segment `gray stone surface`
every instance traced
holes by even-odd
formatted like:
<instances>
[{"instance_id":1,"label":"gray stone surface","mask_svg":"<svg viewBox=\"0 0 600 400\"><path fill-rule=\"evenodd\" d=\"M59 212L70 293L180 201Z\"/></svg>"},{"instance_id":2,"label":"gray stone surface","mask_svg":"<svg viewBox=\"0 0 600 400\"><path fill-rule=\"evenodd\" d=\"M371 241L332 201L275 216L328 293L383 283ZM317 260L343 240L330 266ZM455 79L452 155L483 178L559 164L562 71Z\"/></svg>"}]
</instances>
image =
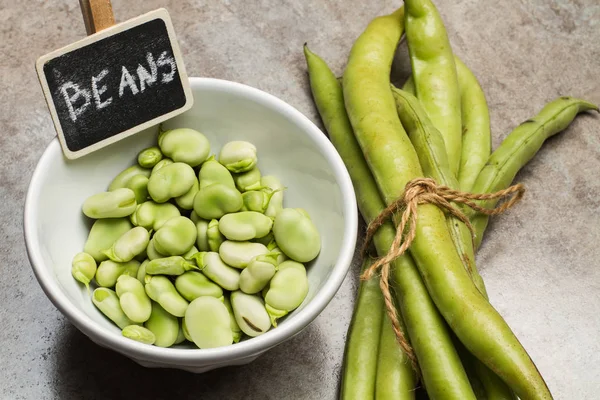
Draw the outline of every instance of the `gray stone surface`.
<instances>
[{"instance_id":1,"label":"gray stone surface","mask_svg":"<svg viewBox=\"0 0 600 400\"><path fill-rule=\"evenodd\" d=\"M335 299L315 322L301 334L247 366L228 368L199 376L174 370L149 370L94 344L74 328L49 302L36 282L26 257L22 230L23 204L30 176L41 154L55 134L33 67L37 57L82 38L85 32L77 0L25 1L0 0L0 210L0 399L108 399L127 398L278 399L336 399L345 336L353 306L358 274L354 266ZM544 375L556 399L597 399L600 395L600 267L600 178L600 118L583 115L566 131L547 142L540 153L516 178L529 189L523 202L512 211L493 220L477 260L493 303L508 321ZM114 12L119 22L164 5L170 11L190 75L224 78L258 87L287 101L321 126L309 93L302 50L305 40L341 75L352 43L372 17L395 10L399 1L332 1L248 0L199 1L113 0ZM600 103L600 6L597 0L479 0L440 1L436 2L444 18L456 53L472 68L486 92L491 110L494 147L515 126L538 111L546 102L560 95L583 96ZM406 71L406 62L400 50L395 73Z\"/></svg>"}]
</instances>

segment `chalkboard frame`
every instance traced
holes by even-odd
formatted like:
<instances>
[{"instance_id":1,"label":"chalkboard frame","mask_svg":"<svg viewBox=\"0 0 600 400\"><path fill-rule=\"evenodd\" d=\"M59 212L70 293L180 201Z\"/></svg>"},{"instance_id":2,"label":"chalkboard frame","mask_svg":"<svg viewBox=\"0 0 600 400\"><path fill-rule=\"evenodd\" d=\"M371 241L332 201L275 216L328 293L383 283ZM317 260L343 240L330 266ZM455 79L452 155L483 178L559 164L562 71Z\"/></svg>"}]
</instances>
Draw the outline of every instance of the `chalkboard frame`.
<instances>
[{"instance_id":1,"label":"chalkboard frame","mask_svg":"<svg viewBox=\"0 0 600 400\"><path fill-rule=\"evenodd\" d=\"M160 8L115 25L88 36L78 41L39 57L36 63L36 70L57 134L61 147L66 158L73 160L100 149L139 132L156 125L188 110L193 106L193 97L186 70L169 13L165 8ZM92 44L96 42L156 19L161 19L165 24L179 75L186 99L184 105L177 109L147 121L76 151L72 151L67 145L63 130L44 70L44 65L51 60L73 51Z\"/></svg>"}]
</instances>

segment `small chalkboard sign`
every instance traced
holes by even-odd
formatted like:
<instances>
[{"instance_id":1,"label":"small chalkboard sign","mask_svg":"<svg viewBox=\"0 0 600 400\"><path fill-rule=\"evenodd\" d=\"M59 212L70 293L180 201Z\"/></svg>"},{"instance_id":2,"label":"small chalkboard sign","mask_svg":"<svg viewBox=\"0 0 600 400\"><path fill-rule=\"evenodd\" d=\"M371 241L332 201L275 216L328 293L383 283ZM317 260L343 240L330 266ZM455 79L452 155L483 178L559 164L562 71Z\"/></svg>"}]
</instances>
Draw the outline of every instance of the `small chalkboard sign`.
<instances>
[{"instance_id":1,"label":"small chalkboard sign","mask_svg":"<svg viewBox=\"0 0 600 400\"><path fill-rule=\"evenodd\" d=\"M74 43L39 58L36 64L37 73L65 156L70 159L75 159L163 121L192 108L193 100L186 72L169 15L166 9L159 9L116 25L111 26Z\"/></svg>"}]
</instances>

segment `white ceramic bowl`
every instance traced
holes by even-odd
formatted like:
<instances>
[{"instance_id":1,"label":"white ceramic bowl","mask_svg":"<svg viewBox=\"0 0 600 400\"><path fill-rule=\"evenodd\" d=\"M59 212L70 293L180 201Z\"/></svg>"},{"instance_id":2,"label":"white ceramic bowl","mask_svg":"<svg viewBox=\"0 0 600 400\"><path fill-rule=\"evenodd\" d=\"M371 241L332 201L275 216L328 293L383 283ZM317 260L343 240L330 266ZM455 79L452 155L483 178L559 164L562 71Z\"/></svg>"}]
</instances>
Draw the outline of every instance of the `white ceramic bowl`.
<instances>
[{"instance_id":1,"label":"white ceramic bowl","mask_svg":"<svg viewBox=\"0 0 600 400\"><path fill-rule=\"evenodd\" d=\"M121 353L144 366L177 368L194 372L202 372L229 365L240 365L253 361L258 355L296 335L320 314L337 292L349 268L355 247L357 232L357 208L351 180L341 158L327 138L309 119L280 99L254 88L233 82L204 78L190 78L194 99L193 109L166 122L165 128L188 127L199 130L207 136L212 146L211 151L216 154L224 143L233 140L248 140L257 146L259 167L264 174L276 175L287 187L284 197L284 207L301 207L308 211L323 237L321 254L307 266L310 289L306 299L302 305L265 334L230 346L211 349L200 349L182 346L165 348L147 345L122 337L119 329L95 308L87 291L70 274L71 259L76 253L82 251L91 223L81 212L82 203L88 196L105 190L114 176L136 161L137 152L155 143L157 127L137 134L75 161L64 159L58 140L54 139L43 154L32 176L24 209L24 232L29 259L36 277L49 299L75 326L97 344Z\"/></svg>"}]
</instances>

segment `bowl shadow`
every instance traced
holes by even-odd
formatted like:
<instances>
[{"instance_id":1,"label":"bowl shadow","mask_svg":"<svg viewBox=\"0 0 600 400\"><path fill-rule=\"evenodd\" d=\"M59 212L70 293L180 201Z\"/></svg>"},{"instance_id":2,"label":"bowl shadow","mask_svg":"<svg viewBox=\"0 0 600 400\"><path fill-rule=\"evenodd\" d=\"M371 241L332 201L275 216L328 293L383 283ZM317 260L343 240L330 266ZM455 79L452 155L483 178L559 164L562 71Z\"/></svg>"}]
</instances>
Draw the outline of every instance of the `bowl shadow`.
<instances>
[{"instance_id":1,"label":"bowl shadow","mask_svg":"<svg viewBox=\"0 0 600 400\"><path fill-rule=\"evenodd\" d=\"M252 399L313 398L315 385L323 378L323 358L327 356L321 330L311 324L296 336L265 353L253 362L247 365L227 367L200 374L174 369L162 368L146 368L118 353L95 344L69 323L57 344L61 350L56 352L54 367L53 392L61 400L82 399L130 399L134 398L157 399ZM336 374L330 378L338 379Z\"/></svg>"}]
</instances>

